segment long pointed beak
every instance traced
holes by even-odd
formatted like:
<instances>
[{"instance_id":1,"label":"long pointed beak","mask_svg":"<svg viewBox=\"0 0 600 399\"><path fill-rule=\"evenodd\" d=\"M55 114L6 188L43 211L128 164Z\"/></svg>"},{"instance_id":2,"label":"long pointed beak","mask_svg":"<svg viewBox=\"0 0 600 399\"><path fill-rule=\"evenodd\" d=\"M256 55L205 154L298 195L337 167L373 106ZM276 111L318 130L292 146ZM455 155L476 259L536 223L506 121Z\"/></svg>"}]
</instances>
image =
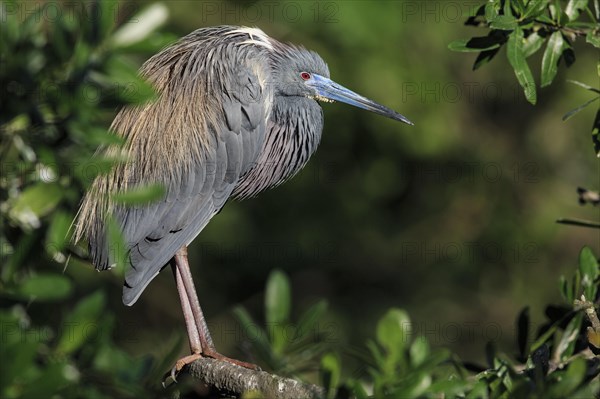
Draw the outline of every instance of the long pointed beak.
<instances>
[{"instance_id":1,"label":"long pointed beak","mask_svg":"<svg viewBox=\"0 0 600 399\"><path fill-rule=\"evenodd\" d=\"M362 96L344 87L329 79L317 74L312 74L311 78L305 83L314 88L319 97L329 100L339 101L350 105L370 111L395 120L403 122L410 125L414 124L405 117L397 112Z\"/></svg>"}]
</instances>

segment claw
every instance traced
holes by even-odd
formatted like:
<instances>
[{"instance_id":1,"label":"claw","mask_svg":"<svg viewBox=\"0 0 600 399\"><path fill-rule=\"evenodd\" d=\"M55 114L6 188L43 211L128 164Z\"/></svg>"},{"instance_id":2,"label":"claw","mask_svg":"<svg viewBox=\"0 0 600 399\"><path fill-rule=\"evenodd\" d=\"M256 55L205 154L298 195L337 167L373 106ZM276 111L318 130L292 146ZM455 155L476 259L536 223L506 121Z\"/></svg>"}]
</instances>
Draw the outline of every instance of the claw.
<instances>
[{"instance_id":1,"label":"claw","mask_svg":"<svg viewBox=\"0 0 600 399\"><path fill-rule=\"evenodd\" d=\"M174 365L171 370L170 375L175 384L176 382L177 384L177 378L176 380L177 373L181 370L178 370L176 365Z\"/></svg>"},{"instance_id":2,"label":"claw","mask_svg":"<svg viewBox=\"0 0 600 399\"><path fill-rule=\"evenodd\" d=\"M177 379L176 378L180 371L187 365L192 363L196 360L204 356L197 353L193 353L182 358L178 360L170 371L163 378L162 384L164 388L177 383ZM172 381L167 384L169 376Z\"/></svg>"},{"instance_id":3,"label":"claw","mask_svg":"<svg viewBox=\"0 0 600 399\"><path fill-rule=\"evenodd\" d=\"M175 379L171 369L171 371L164 374L162 379L161 384L164 389L168 388L172 385L177 383L177 380Z\"/></svg>"}]
</instances>

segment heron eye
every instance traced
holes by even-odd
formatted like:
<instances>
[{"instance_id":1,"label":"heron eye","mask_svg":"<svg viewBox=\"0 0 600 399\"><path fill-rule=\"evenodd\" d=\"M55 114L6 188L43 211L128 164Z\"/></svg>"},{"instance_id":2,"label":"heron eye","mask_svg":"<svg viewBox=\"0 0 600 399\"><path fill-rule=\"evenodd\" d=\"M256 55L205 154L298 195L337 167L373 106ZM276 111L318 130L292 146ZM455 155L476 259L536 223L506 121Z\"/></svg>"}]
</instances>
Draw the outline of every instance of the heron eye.
<instances>
[{"instance_id":1,"label":"heron eye","mask_svg":"<svg viewBox=\"0 0 600 399\"><path fill-rule=\"evenodd\" d=\"M301 72L300 75L303 80L309 80L311 77L310 73L305 72Z\"/></svg>"}]
</instances>

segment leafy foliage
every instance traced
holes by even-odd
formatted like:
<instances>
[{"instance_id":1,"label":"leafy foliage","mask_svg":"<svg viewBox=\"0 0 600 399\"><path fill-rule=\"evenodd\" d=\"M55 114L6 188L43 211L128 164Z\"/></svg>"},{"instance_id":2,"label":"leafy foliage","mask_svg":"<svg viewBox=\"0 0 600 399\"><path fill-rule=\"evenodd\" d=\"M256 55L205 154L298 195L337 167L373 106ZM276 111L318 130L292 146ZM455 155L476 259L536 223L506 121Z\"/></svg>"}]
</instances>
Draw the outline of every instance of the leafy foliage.
<instances>
[{"instance_id":1,"label":"leafy foliage","mask_svg":"<svg viewBox=\"0 0 600 399\"><path fill-rule=\"evenodd\" d=\"M450 43L449 48L454 51L465 52L479 52L472 69L477 69L494 58L502 46L506 45L507 57L524 92L526 98L532 105L537 103L537 93L535 81L527 60L546 44L541 63L540 76L540 87L550 86L557 74L561 59L568 68L576 61L573 44L578 38L585 39L585 43L600 49L600 7L598 1L578 0L569 0L565 6L564 2L548 0L491 0L480 6L467 20L464 24L489 29L488 35L483 37L474 37L468 40L458 40ZM579 82L573 82L596 94L593 98L565 114L563 121L568 119L600 98L600 90ZM600 124L600 109L596 115L592 130L592 138L596 154L600 157L600 142L597 135ZM597 67L600 78L600 61Z\"/></svg>"},{"instance_id":2,"label":"leafy foliage","mask_svg":"<svg viewBox=\"0 0 600 399\"><path fill-rule=\"evenodd\" d=\"M365 380L351 380L346 384L358 398L376 397L397 398L451 397L472 398L500 398L504 397L535 398L592 397L600 392L600 359L593 353L598 353L600 347L590 339L590 330L597 334L600 326L590 327L586 338L585 329L592 323L585 318L586 311L578 303L576 297L582 295L590 300L587 312L598 307L600 278L600 270L598 262L587 246L581 252L579 265L570 282L572 290L565 294L566 304L560 307L561 313L554 312L555 307L549 306L547 310L548 320L541 328L534 340L529 337L529 316L526 310L522 312L517 321L517 333L519 350L522 354L513 359L495 351L491 342L487 349L489 365L474 375L472 365L464 364L445 350L431 350L424 337L410 337L411 324L405 312L394 308L381 318L376 329L377 342L369 342L373 367ZM372 393L367 395L367 387L372 387Z\"/></svg>"},{"instance_id":3,"label":"leafy foliage","mask_svg":"<svg viewBox=\"0 0 600 399\"><path fill-rule=\"evenodd\" d=\"M3 306L0 315L2 329L0 395L4 398L73 397L143 397L155 392L166 365L149 357L134 359L113 344L114 315L105 312L106 300L103 292L96 292L77 301L70 310L62 314L57 309L68 309L75 293L73 281L61 271L67 260L72 222L82 194L96 175L108 171L115 161L92 156L97 147L121 143L121 139L106 129L115 109L126 104L143 103L154 95L148 84L138 76L135 67L124 61L123 52L133 53L138 46L148 53L156 52L171 37L151 34L157 24L136 24L139 30L136 42L126 42L121 39L123 30L131 29L126 19L119 21L114 11L115 2L67 3L61 6L61 17L50 20L42 7L15 1L0 2L2 21L0 32L2 63L0 78L2 110L0 117L1 148L0 209L3 224L0 233L1 290L0 296ZM150 188L148 193L123 194L123 200L146 201L158 191ZM51 322L40 325L31 312L53 314ZM151 12L165 15L165 8L157 4L144 12Z\"/></svg>"},{"instance_id":4,"label":"leafy foliage","mask_svg":"<svg viewBox=\"0 0 600 399\"><path fill-rule=\"evenodd\" d=\"M404 310L392 308L382 316L375 329L375 339L367 342L368 355L359 359L369 365L362 377L346 376L349 370L344 370L342 358L336 351L329 351L320 357L321 384L326 388L328 398L354 397L359 399L376 398L510 398L557 398L573 397L592 398L600 392L600 358L595 355L600 349L597 339L600 334L600 324L597 320L597 310L600 297L600 265L590 249L584 246L580 254L578 265L571 279L561 278L561 292L565 302L559 306L549 305L546 310L547 320L532 337L530 317L527 307L518 316L516 322L516 349L513 356L498 353L492 341L486 348L487 366L464 363L446 349L432 348L425 337L415 336L409 316ZM281 354L280 341L273 335L267 340L250 339L252 343L251 352L276 372L297 375L304 370L291 369L288 363L298 364L298 357L305 349L292 345L286 345L285 356ZM281 303L284 309L289 309L289 284L284 273L275 270L269 280L266 290L266 319L272 321L276 314L269 302ZM236 312L241 323L248 332L257 330L256 324L252 322L246 312L238 308ZM312 342L312 349L306 360L314 365L319 354L315 348L324 348ZM281 313L280 328L289 326L288 311ZM312 313L315 321L322 319L325 315L321 313L315 314L313 308L306 313ZM297 338L303 341L306 337L301 328ZM259 336L266 336L265 331L258 327ZM270 331L275 331L272 324L266 323Z\"/></svg>"},{"instance_id":5,"label":"leafy foliage","mask_svg":"<svg viewBox=\"0 0 600 399\"><path fill-rule=\"evenodd\" d=\"M327 309L327 303L323 300L316 303L303 313L295 323L291 321L291 294L289 280L285 274L278 270L274 270L268 280L265 293L265 322L263 327L252 319L248 311L241 307L235 308L234 313L244 333L248 339L249 349L259 362L275 372L284 375L295 375L315 368L314 359L325 352L329 348L323 338L321 329L324 315Z\"/></svg>"}]
</instances>

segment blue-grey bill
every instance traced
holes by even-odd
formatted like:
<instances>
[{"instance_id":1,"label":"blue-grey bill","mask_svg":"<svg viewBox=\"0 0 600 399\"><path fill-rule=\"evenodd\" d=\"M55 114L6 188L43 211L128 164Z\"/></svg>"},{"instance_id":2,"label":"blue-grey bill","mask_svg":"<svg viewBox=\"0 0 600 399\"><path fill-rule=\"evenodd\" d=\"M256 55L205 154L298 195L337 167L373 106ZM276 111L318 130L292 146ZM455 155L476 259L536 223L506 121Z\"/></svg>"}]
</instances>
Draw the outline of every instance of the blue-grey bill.
<instances>
[{"instance_id":1,"label":"blue-grey bill","mask_svg":"<svg viewBox=\"0 0 600 399\"><path fill-rule=\"evenodd\" d=\"M318 95L327 99L341 102L370 111L386 117L412 125L414 124L405 117L399 113L360 95L344 87L329 79L319 75L313 74L310 81L306 82L317 90Z\"/></svg>"}]
</instances>

